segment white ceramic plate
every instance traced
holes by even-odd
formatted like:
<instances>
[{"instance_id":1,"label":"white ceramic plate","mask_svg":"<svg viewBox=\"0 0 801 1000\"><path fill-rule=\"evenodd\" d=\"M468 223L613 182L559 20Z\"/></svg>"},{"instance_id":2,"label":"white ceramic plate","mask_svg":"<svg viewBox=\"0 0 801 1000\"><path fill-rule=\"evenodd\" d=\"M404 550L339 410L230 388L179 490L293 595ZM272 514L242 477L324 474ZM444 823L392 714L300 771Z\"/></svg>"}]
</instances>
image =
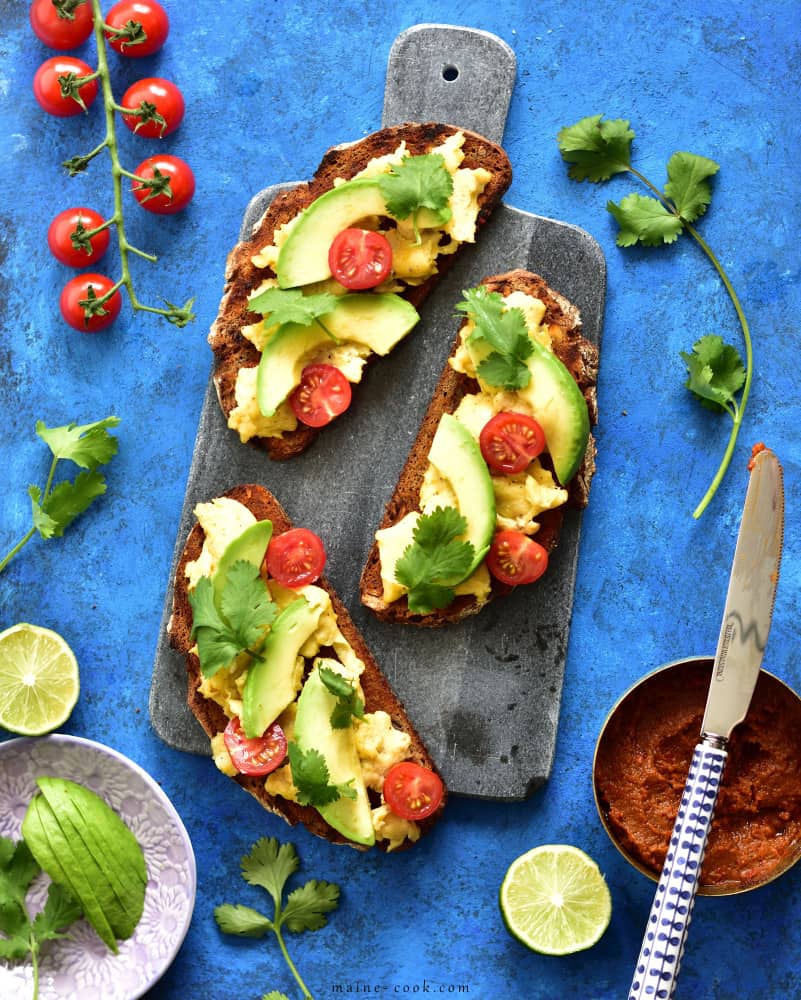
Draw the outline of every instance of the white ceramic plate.
<instances>
[{"instance_id":1,"label":"white ceramic plate","mask_svg":"<svg viewBox=\"0 0 801 1000\"><path fill-rule=\"evenodd\" d=\"M149 878L142 917L132 938L119 943L119 954L112 955L85 919L71 926L70 938L46 943L40 957L39 1000L135 1000L143 995L169 967L184 940L192 915L196 892L196 866L191 843L179 816L165 794L145 771L115 750L89 740L62 734L36 739L14 739L0 744L0 834L18 840L23 817L36 788L36 776L51 775L81 783L102 797L129 826L143 849ZM33 995L31 962L7 963L0 960L0 997L26 1000ZM31 915L43 906L48 879L41 875L34 883L27 898Z\"/></svg>"}]
</instances>

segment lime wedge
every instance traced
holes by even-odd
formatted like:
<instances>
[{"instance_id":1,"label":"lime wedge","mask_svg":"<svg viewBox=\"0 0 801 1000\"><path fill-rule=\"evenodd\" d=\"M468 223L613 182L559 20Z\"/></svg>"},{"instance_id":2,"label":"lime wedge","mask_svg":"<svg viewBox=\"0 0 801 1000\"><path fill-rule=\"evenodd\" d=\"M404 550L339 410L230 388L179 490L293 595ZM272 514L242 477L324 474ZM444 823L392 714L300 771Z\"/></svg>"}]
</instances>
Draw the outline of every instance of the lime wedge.
<instances>
[{"instance_id":1,"label":"lime wedge","mask_svg":"<svg viewBox=\"0 0 801 1000\"><path fill-rule=\"evenodd\" d=\"M606 883L596 863L579 849L568 845L544 845L532 849L515 860L508 870L500 889L499 904L507 929L525 945L536 952L552 955L567 955L589 948L599 940L608 926L611 916L611 896Z\"/></svg>"},{"instance_id":2,"label":"lime wedge","mask_svg":"<svg viewBox=\"0 0 801 1000\"><path fill-rule=\"evenodd\" d=\"M42 735L55 729L68 719L79 695L79 670L75 656L65 640L54 631L38 626L20 623L0 633L0 726L14 733L29 736Z\"/></svg>"}]
</instances>

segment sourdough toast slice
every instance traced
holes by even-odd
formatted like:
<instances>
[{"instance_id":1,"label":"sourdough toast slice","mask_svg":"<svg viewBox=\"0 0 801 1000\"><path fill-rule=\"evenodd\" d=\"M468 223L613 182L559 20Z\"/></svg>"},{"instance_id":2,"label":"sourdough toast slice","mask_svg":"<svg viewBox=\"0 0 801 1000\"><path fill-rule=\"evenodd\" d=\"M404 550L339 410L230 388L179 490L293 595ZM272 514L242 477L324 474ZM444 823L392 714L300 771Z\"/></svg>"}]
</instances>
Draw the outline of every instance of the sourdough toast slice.
<instances>
[{"instance_id":1,"label":"sourdough toast slice","mask_svg":"<svg viewBox=\"0 0 801 1000\"><path fill-rule=\"evenodd\" d=\"M334 181L351 179L365 169L371 161L394 153L402 142L408 155L425 154L457 133L464 134L462 167L474 170L484 168L492 177L478 196L478 226L485 222L511 183L511 167L508 157L500 146L471 131L440 123L410 123L380 130L356 142L336 147L327 152L311 180L278 194L255 225L249 238L234 247L227 259L224 291L219 310L208 337L214 356L213 379L221 407L227 420L237 405L236 388L239 369L257 366L261 353L241 332L244 327L257 323L261 317L249 310L248 298L267 279L276 278L275 269L259 260L259 253L275 243L277 231L335 185ZM319 429L298 424L296 428L276 436L250 438L251 443L266 449L272 459L287 459L304 451L319 433ZM419 284L408 284L398 293L417 309L453 261L455 254L443 254L437 257L437 272Z\"/></svg>"},{"instance_id":2,"label":"sourdough toast slice","mask_svg":"<svg viewBox=\"0 0 801 1000\"><path fill-rule=\"evenodd\" d=\"M521 269L483 279L481 283L487 290L505 296L520 291L540 300L546 306L542 324L548 327L553 351L566 367L579 387L586 402L590 424L597 423L597 397L598 349L582 335L581 319L578 309L558 292L551 288L541 276ZM379 529L386 529L396 524L409 513L420 510L420 495L432 442L443 413L453 413L466 395L479 392L478 381L449 364L462 344L461 332L466 320L460 326L449 359L442 372L392 496L387 504ZM373 542L360 580L360 599L380 619L391 622L431 627L447 625L479 612L488 601L510 592L512 588L492 577L489 593L482 599L472 594L458 594L447 607L424 614L412 613L405 595L390 602L385 601L378 542ZM536 516L540 526L534 538L550 553L556 547L567 507L583 508L587 504L591 480L595 469L595 443L590 433L583 459L571 482L562 485L567 489L567 502Z\"/></svg>"},{"instance_id":3,"label":"sourdough toast slice","mask_svg":"<svg viewBox=\"0 0 801 1000\"><path fill-rule=\"evenodd\" d=\"M204 543L204 529L196 523L189 534L178 564L175 578L172 613L168 628L170 644L185 657L188 683L188 706L211 739L223 733L230 719L221 705L202 694L200 688L203 679L192 632L193 614L189 598L188 565L200 557ZM364 708L367 713L381 711L388 714L393 728L407 734L409 742L405 759L438 773L420 737L338 596L324 577L315 583L329 595L339 630L365 667L359 679L364 697ZM269 810L291 825L302 824L312 833L329 841L358 847L327 823L317 810L279 794L271 794L265 789L265 778L238 773L233 779ZM292 526L287 514L272 494L259 484L237 485L223 496L246 506L257 521L271 520L274 537L288 531ZM441 817L445 798L433 815L416 822L422 835ZM407 849L413 841L407 837L400 845L393 844L393 849ZM388 849L387 840L376 840L378 849ZM372 804L378 805L378 795L371 793ZM318 655L334 655L322 647Z\"/></svg>"}]
</instances>

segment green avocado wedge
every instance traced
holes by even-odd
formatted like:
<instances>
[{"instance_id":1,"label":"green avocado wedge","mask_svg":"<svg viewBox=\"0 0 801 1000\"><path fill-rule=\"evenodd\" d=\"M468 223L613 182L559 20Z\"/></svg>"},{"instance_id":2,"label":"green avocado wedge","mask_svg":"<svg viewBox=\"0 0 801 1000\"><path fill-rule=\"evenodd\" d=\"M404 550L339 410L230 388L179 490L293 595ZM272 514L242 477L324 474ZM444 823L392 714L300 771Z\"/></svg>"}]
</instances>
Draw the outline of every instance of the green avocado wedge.
<instances>
[{"instance_id":1,"label":"green avocado wedge","mask_svg":"<svg viewBox=\"0 0 801 1000\"><path fill-rule=\"evenodd\" d=\"M325 328L316 322L307 326L293 323L283 324L264 346L257 371L257 397L260 410L266 416L272 416L300 382L303 369L310 355L325 348L333 347L332 334L338 341L358 344L381 356L385 355L419 322L419 315L414 307L400 296L390 293L355 293L341 296L332 310L323 317Z\"/></svg>"},{"instance_id":2,"label":"green avocado wedge","mask_svg":"<svg viewBox=\"0 0 801 1000\"><path fill-rule=\"evenodd\" d=\"M212 577L212 584L215 603L219 611L221 604L221 598L230 567L237 561L245 561L260 568L272 535L273 526L270 520L266 519L252 524L228 544L219 560L217 567Z\"/></svg>"},{"instance_id":3,"label":"green avocado wedge","mask_svg":"<svg viewBox=\"0 0 801 1000\"><path fill-rule=\"evenodd\" d=\"M429 461L450 484L456 496L458 509L467 522L466 540L474 546L474 557L469 569L462 579L469 577L485 557L495 532L496 506L494 490L490 474L477 442L468 429L454 415L446 413L441 418L429 452Z\"/></svg>"},{"instance_id":4,"label":"green avocado wedge","mask_svg":"<svg viewBox=\"0 0 801 1000\"><path fill-rule=\"evenodd\" d=\"M519 391L520 397L528 403L535 418L541 425L557 478L564 487L577 472L586 451L590 430L590 423L586 401L579 387L562 361L551 351L532 339L533 351L526 363L531 374L529 384Z\"/></svg>"},{"instance_id":5,"label":"green avocado wedge","mask_svg":"<svg viewBox=\"0 0 801 1000\"><path fill-rule=\"evenodd\" d=\"M335 237L342 231L371 219L389 216L377 178L357 178L336 186L319 197L303 211L293 225L279 251L276 269L280 288L292 288L326 280L332 276L328 263L328 252ZM422 208L418 213L417 223L420 228L433 228L443 223L450 216Z\"/></svg>"},{"instance_id":6,"label":"green avocado wedge","mask_svg":"<svg viewBox=\"0 0 801 1000\"><path fill-rule=\"evenodd\" d=\"M261 737L267 729L294 700L301 685L302 677L298 664L300 650L318 626L320 609L315 608L302 596L291 602L276 618L268 634L259 656L249 668L243 694L241 722L247 738Z\"/></svg>"},{"instance_id":7,"label":"green avocado wedge","mask_svg":"<svg viewBox=\"0 0 801 1000\"><path fill-rule=\"evenodd\" d=\"M294 732L297 743L304 752L314 750L321 754L327 765L331 783L335 785L349 784L355 793L355 798L340 797L333 802L316 808L328 824L354 843L371 846L376 842L370 805L351 725L335 729L330 721L338 700L327 688L320 677L319 663L336 669L339 665L334 660L318 660L306 681L299 698Z\"/></svg>"}]
</instances>

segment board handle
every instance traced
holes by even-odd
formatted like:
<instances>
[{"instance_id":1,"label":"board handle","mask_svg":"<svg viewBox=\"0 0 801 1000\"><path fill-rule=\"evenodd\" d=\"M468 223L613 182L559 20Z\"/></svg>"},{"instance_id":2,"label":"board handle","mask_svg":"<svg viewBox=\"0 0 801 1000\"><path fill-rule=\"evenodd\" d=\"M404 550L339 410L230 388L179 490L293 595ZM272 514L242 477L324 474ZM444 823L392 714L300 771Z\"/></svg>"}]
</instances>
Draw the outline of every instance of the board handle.
<instances>
[{"instance_id":1,"label":"board handle","mask_svg":"<svg viewBox=\"0 0 801 1000\"><path fill-rule=\"evenodd\" d=\"M382 121L384 127L411 122L437 122L451 124L474 131L497 143L502 140L516 75L516 57L509 45L497 36L483 30L439 24L418 24L404 31L395 40L389 54Z\"/></svg>"}]
</instances>

